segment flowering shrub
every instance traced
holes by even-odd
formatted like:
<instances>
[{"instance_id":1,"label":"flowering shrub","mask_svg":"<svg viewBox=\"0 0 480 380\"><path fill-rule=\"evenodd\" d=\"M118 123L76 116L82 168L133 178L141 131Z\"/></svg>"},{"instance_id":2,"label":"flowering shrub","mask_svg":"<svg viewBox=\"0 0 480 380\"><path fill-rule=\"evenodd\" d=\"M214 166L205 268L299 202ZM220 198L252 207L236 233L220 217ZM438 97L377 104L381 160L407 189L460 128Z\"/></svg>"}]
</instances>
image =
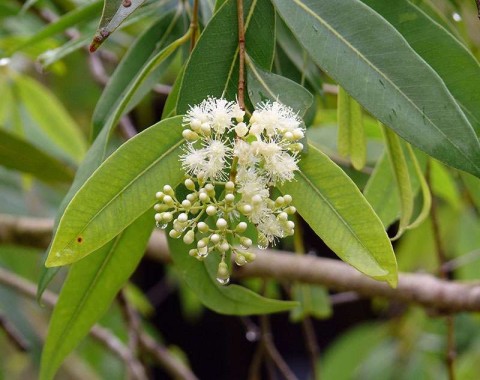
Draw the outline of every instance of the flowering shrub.
<instances>
[{"instance_id":1,"label":"flowering shrub","mask_svg":"<svg viewBox=\"0 0 480 380\"><path fill-rule=\"evenodd\" d=\"M263 250L278 239L294 234L294 222L287 218L297 210L291 205L292 197L287 194L272 199L270 188L279 183L293 180L297 165L299 152L304 148L299 141L305 136L302 121L291 108L277 102L267 102L259 104L247 124L244 120L245 113L237 103L211 97L192 107L183 118L184 129L182 134L186 141L184 152L180 159L188 177L183 184L189 192L181 202L169 184L155 195L159 202L155 206L155 218L157 226L164 229L173 221L168 235L173 238L182 238L186 245L196 244L196 248L190 249L189 254L202 261L212 251L220 252L221 258L217 273L217 280L222 284L229 283L229 273L225 259L228 251L234 254L236 264L240 266L255 259L255 254L247 251L254 243L246 234L248 223L253 224L258 234L257 245Z\"/></svg>"}]
</instances>

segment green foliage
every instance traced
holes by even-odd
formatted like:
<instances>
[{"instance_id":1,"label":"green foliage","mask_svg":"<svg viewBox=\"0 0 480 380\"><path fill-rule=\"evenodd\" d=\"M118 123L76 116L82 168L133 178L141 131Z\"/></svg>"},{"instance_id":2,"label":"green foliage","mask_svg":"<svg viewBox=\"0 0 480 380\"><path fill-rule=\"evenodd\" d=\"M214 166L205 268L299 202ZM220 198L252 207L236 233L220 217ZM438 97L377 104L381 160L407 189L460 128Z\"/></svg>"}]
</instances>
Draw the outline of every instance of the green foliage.
<instances>
[{"instance_id":1,"label":"green foliage","mask_svg":"<svg viewBox=\"0 0 480 380\"><path fill-rule=\"evenodd\" d=\"M302 159L300 165L300 172L296 177L297 181L283 184L280 190L293 196L298 213L338 256L362 272L374 278L387 281L391 286L396 286L397 280L396 260L388 237L380 220L353 182L344 172L319 150L315 146L311 145L308 152ZM312 208L312 204L319 207Z\"/></svg>"},{"instance_id":2,"label":"green foliage","mask_svg":"<svg viewBox=\"0 0 480 380\"><path fill-rule=\"evenodd\" d=\"M307 129L294 182L285 181L271 193L291 195L301 223L306 222L317 237L304 236L316 251L319 238L342 260L373 279L397 286L398 269L438 271L437 243L443 244L451 278L477 282L479 269L480 203L480 65L477 59L479 50L473 5L462 1L302 0L244 0L245 57L244 78L240 78L238 0L200 0L197 26L190 2L139 0L110 0L98 1L20 2L9 0L0 3L0 219L4 213L51 217L56 213L54 237L45 255L46 268L27 256L40 255L14 246L0 246L0 264L6 268L39 283L39 297L49 285L62 288L50 321L41 359L40 380L52 379L67 358L108 310L107 323L114 327L120 313L111 303L140 263L154 224L155 193L168 184L175 187L186 177L178 157L185 153L182 115L207 97L240 98L239 79L245 79L246 122L259 102L278 101L292 108ZM328 348L319 368L323 379L373 378L400 378L442 378L441 361L444 347L433 339L445 333L435 321L407 307L387 322L363 325L343 335ZM212 255L202 261L193 259L181 239L168 239L172 262L168 270L170 283L180 294L183 309L198 317L202 305L220 314L243 316L290 311L291 321L332 317L329 289L298 282L285 287L292 300L283 300L278 282L271 280L263 288L246 281L221 287L216 279L220 257ZM458 330L458 378L467 380L478 373L479 341L477 319L464 315ZM35 356L42 342L30 325L22 302L0 288L0 303L3 308L15 301L6 313L34 343ZM80 351L89 377L109 377L110 359L87 341ZM88 73L75 74L88 44L93 51L109 39L91 60L97 79L109 78L98 100L94 94L99 91ZM115 129L126 115L140 132L126 142ZM148 301L138 294L128 302L150 311ZM58 267L72 264L65 281L58 273ZM386 230L391 226L395 234L395 253ZM460 12L466 21L450 21L452 12ZM434 224L430 215L433 197L438 219ZM245 232L256 243L256 226ZM36 58L46 73L38 72L32 63ZM236 273L228 253L226 259L230 273ZM291 241L284 239L280 248L288 249Z\"/></svg>"}]
</instances>

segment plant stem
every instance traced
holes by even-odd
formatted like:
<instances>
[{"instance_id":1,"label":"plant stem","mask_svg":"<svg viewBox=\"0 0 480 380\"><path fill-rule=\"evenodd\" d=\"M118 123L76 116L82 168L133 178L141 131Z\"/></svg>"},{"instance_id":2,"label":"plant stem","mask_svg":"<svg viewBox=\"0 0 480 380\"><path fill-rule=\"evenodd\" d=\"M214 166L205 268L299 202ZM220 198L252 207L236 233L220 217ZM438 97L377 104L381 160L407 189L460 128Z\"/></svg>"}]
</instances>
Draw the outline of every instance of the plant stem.
<instances>
[{"instance_id":1,"label":"plant stem","mask_svg":"<svg viewBox=\"0 0 480 380\"><path fill-rule=\"evenodd\" d=\"M431 213L432 229L437 257L439 266L439 277L444 280L448 280L448 270L445 264L447 260L444 246L442 241L437 210L437 200L432 195ZM445 359L448 372L448 376L449 380L455 380L455 360L456 354L455 341L454 318L454 314L450 314L445 317L447 330L447 346L445 354ZM428 161L427 166L426 181L431 189L431 180L430 176L431 172L431 168L430 161Z\"/></svg>"},{"instance_id":2,"label":"plant stem","mask_svg":"<svg viewBox=\"0 0 480 380\"><path fill-rule=\"evenodd\" d=\"M244 14L244 7L243 0L237 0L238 33L239 57L239 68L238 91L238 102L241 109L245 111L245 101L244 97L245 85L245 37Z\"/></svg>"},{"instance_id":3,"label":"plant stem","mask_svg":"<svg viewBox=\"0 0 480 380\"><path fill-rule=\"evenodd\" d=\"M198 26L198 16L199 4L199 0L194 0L193 6L192 17L190 25L191 32L190 49L190 53L194 49L196 42L197 38Z\"/></svg>"}]
</instances>

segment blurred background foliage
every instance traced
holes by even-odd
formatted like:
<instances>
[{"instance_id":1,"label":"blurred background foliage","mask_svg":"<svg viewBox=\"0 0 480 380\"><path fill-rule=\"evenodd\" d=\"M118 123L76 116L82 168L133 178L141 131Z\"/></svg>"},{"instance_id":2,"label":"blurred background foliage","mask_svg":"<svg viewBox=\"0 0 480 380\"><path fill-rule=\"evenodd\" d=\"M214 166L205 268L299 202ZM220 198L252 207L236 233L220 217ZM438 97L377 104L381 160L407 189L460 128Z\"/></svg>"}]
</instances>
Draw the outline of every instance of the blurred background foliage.
<instances>
[{"instance_id":1,"label":"blurred background foliage","mask_svg":"<svg viewBox=\"0 0 480 380\"><path fill-rule=\"evenodd\" d=\"M108 39L97 54L103 62L105 72L100 72L86 50L97 26L101 8L100 1L74 0L3 0L0 5L0 214L54 218L89 144L92 115L105 83L134 40L165 12L175 6L176 1L148 1ZM307 378L308 360L298 321L311 318L320 348L319 366L322 379L447 379L444 364L446 329L443 317L418 307L381 300L366 300L329 292L322 287L296 285L289 290L302 306L288 315L270 316L272 330L279 349L300 378ZM187 287L180 282L173 268L161 266L145 258L127 288L127 297L142 315L142 325L159 339L163 337L172 354L188 361L201 379L244 379L255 350L257 319L218 316L205 309ZM317 145L345 170L363 190L377 163L385 157L382 132L373 117L363 115L367 144L366 166L360 170L353 169L349 158L338 149L337 94L332 82L305 54L282 22L278 22L278 41L274 65L276 71L304 85L315 95L315 103L305 116L310 141ZM480 180L432 160L429 171L429 180L439 217L440 236L445 245L449 277L458 281L478 282L480 270ZM25 352L12 343L4 332L0 331L0 379L33 379L37 377L41 350L50 314L49 308L40 306L35 300L22 297L6 287L0 286L0 315L29 344ZM480 26L474 0L413 0L414 4L447 29L480 59ZM122 379L125 374L124 363L88 337L62 367L57 379ZM408 231L394 245L400 271L437 273L438 267L432 223L430 216L418 228ZM129 115L138 132L159 120L170 88L179 72L185 52L179 51L155 78L156 86L131 105ZM478 315L462 313L455 317L457 379L476 379L480 371L480 321ZM1 244L0 249L0 266L35 283L39 281L43 249ZM118 305L114 305L101 322L126 343L126 331ZM305 224L305 252L314 251L321 256L334 257ZM201 22L204 26L213 13L214 1L204 0L200 2ZM385 209L381 219L395 230L398 206ZM269 282L265 290L266 295L286 292L282 284ZM112 140L112 150L125 139L120 130ZM58 292L64 277L62 272L50 288ZM166 378L162 368L154 368L155 378ZM254 289L262 287L257 280L248 280L247 285ZM422 205L417 183L417 213ZM283 248L293 248L294 241L286 241Z\"/></svg>"}]
</instances>

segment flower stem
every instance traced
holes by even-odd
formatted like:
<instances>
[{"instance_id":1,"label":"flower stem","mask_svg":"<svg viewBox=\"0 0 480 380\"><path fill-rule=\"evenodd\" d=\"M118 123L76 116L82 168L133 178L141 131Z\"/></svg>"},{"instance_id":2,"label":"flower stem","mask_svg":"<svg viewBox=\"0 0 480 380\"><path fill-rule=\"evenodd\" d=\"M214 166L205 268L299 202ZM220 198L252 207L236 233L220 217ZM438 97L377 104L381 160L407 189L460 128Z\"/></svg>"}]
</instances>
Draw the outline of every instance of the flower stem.
<instances>
[{"instance_id":1,"label":"flower stem","mask_svg":"<svg viewBox=\"0 0 480 380\"><path fill-rule=\"evenodd\" d=\"M190 47L190 52L194 49L196 42L197 38L198 24L198 16L199 0L194 0L193 6L192 17L190 25L191 34Z\"/></svg>"},{"instance_id":2,"label":"flower stem","mask_svg":"<svg viewBox=\"0 0 480 380\"><path fill-rule=\"evenodd\" d=\"M238 33L239 55L239 68L238 91L238 102L241 109L245 110L244 92L245 90L245 37L244 14L244 9L243 0L237 0Z\"/></svg>"}]
</instances>

